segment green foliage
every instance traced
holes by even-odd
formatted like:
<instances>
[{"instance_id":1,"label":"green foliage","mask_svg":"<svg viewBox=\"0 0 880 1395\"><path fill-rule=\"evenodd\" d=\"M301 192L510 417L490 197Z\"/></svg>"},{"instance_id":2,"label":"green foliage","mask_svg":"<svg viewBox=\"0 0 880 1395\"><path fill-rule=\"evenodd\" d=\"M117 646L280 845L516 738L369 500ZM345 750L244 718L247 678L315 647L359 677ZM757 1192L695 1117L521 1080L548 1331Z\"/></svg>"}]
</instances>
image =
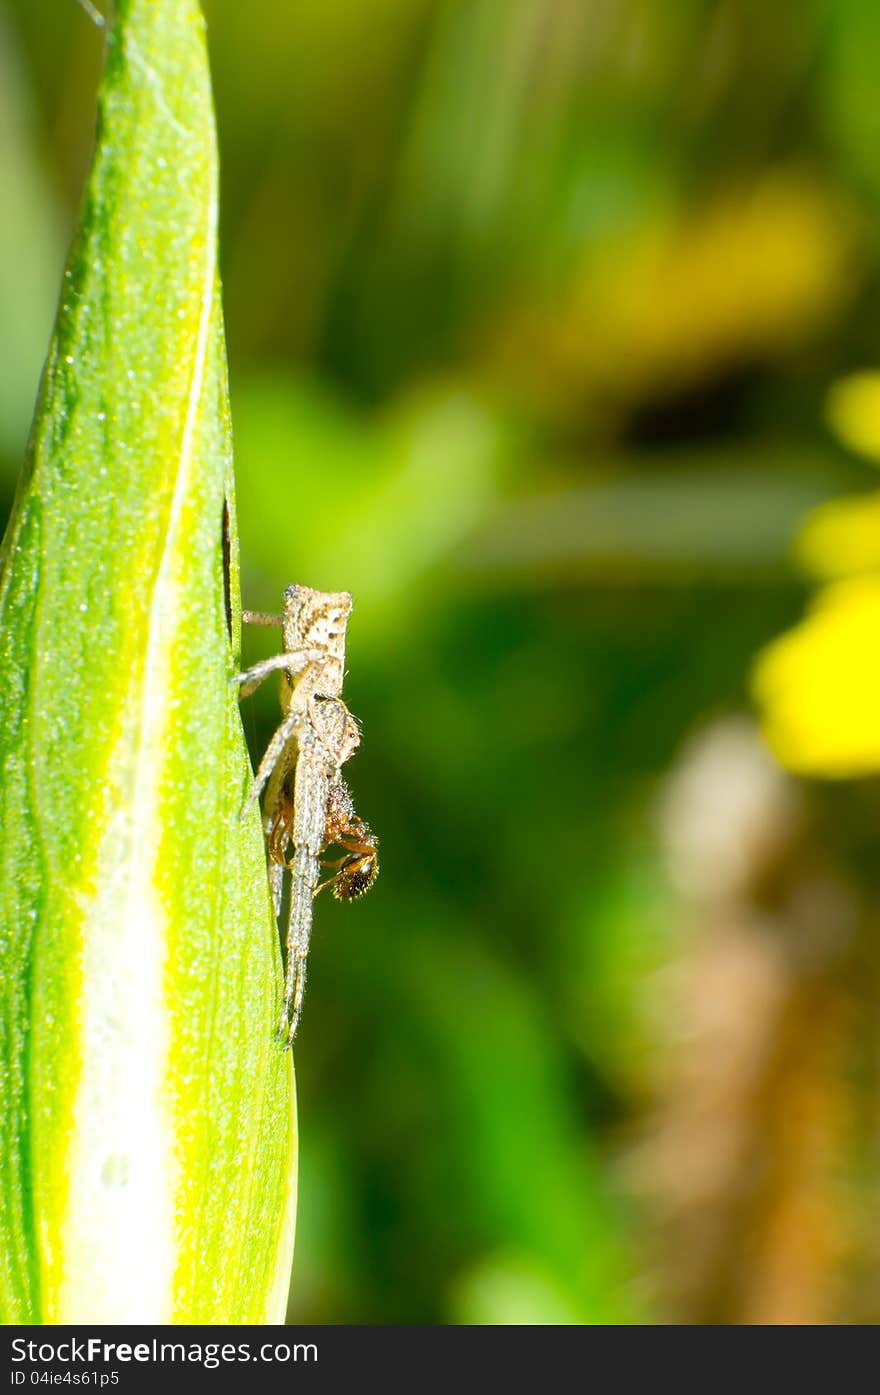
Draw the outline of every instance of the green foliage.
<instances>
[{"instance_id":1,"label":"green foliage","mask_svg":"<svg viewBox=\"0 0 880 1395\"><path fill-rule=\"evenodd\" d=\"M283 1315L293 1238L293 1108L291 1060L272 1041L280 967L258 819L237 820L249 773L233 687L240 612L225 356L217 271L217 159L202 20L195 0L120 0L108 37L98 141L19 491L3 546L0 598L0 754L3 766L0 869L3 999L0 1047L4 1205L0 1209L0 1300L5 1321L266 1321Z\"/></svg>"},{"instance_id":2,"label":"green foliage","mask_svg":"<svg viewBox=\"0 0 880 1395\"><path fill-rule=\"evenodd\" d=\"M756 651L798 615L803 599L788 548L804 512L871 479L829 436L822 419L825 390L841 371L880 362L876 236L879 27L874 0L682 0L670 6L638 0L264 0L205 0L222 156L221 249L233 388L244 590L248 606L273 611L290 581L353 591L345 696L363 724L364 743L347 771L358 808L381 839L382 877L356 907L319 900L297 1066L305 1133L293 1319L323 1321L618 1321L711 1311L715 1321L783 1306L786 1319L816 1316L816 1293L876 1321L877 1264L869 1252L878 1172L873 1109L832 1094L852 1062L875 1100L876 934L817 926L823 909L876 895L870 792L804 844L779 848L759 812L760 849L780 854L759 888L760 906L720 904L711 865L671 869L667 804L692 733L748 706L746 677ZM36 324L58 281L51 246L37 247L43 198L70 224L86 155L100 36L73 0L1 0L0 50L24 82L3 94L22 119L3 187L40 194L3 210L13 263L0 270L0 357L13 361L0 489L9 477L12 434L29 415ZM826 1150L816 1100L827 1119L854 1120L859 1181L843 1199L789 1186L792 1158L815 1180ZM739 756L685 779L697 831L722 835L750 777ZM774 998L755 961L783 994L816 988L804 1038L760 1014ZM278 723L277 689L268 682L242 710L255 759ZM854 944L857 985L828 1005L821 945ZM841 1258L836 1235L810 1271L810 1238L840 1216L860 1255ZM833 1062L809 1074L817 1028L844 1023ZM743 1057L700 1037L715 1019L743 1033ZM264 630L245 637L248 661L271 651L276 638ZM697 870L712 890L707 904L682 903ZM269 924L262 904L253 931L268 961ZM756 853L749 829L722 868ZM793 1083L776 1063L806 1063ZM779 921L808 908L802 931ZM733 1157L730 1187L711 1190Z\"/></svg>"}]
</instances>

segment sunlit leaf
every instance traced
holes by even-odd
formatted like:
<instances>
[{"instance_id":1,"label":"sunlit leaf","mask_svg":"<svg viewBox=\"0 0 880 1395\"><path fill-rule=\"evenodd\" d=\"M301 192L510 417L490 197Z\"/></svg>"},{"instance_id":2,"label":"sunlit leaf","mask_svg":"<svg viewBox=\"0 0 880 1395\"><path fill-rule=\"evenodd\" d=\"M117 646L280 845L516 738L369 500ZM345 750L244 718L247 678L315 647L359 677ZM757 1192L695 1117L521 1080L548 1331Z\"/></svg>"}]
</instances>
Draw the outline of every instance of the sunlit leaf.
<instances>
[{"instance_id":1,"label":"sunlit leaf","mask_svg":"<svg viewBox=\"0 0 880 1395\"><path fill-rule=\"evenodd\" d=\"M0 890L3 987L0 1053L3 1202L0 1208L0 1305L5 1321L108 1322L272 1321L284 1317L293 1227L293 1103L290 1059L272 1040L279 988L278 955L258 821L237 822L248 770L234 691L239 602L225 362L217 272L217 156L202 20L196 0L120 0L108 38L97 147L13 517L4 541L0 585L0 827Z\"/></svg>"}]
</instances>

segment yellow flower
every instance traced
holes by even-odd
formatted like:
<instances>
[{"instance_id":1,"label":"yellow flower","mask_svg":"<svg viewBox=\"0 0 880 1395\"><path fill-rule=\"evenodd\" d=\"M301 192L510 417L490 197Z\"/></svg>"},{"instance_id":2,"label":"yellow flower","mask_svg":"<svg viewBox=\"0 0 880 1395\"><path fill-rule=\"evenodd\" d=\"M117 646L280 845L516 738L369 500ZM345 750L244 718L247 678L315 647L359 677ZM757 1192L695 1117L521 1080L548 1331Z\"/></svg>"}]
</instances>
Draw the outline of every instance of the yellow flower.
<instances>
[{"instance_id":1,"label":"yellow flower","mask_svg":"<svg viewBox=\"0 0 880 1395\"><path fill-rule=\"evenodd\" d=\"M769 645L758 658L752 689L762 710L765 739L783 763L798 773L829 778L864 776L880 770L880 492L862 498L837 500L822 506L810 516L796 544L796 556L806 570L826 581L801 623ZM831 391L828 407L829 422L843 442L880 464L880 373L863 373L844 380Z\"/></svg>"},{"instance_id":2,"label":"yellow flower","mask_svg":"<svg viewBox=\"0 0 880 1395\"><path fill-rule=\"evenodd\" d=\"M830 424L844 444L880 464L880 372L862 372L843 379L834 386L829 395L827 413Z\"/></svg>"},{"instance_id":3,"label":"yellow flower","mask_svg":"<svg viewBox=\"0 0 880 1395\"><path fill-rule=\"evenodd\" d=\"M839 582L822 589L806 619L767 648L759 659L754 681L755 693L764 710L764 733L769 744L786 766L803 773L832 777L857 776L880 768L880 576Z\"/></svg>"}]
</instances>

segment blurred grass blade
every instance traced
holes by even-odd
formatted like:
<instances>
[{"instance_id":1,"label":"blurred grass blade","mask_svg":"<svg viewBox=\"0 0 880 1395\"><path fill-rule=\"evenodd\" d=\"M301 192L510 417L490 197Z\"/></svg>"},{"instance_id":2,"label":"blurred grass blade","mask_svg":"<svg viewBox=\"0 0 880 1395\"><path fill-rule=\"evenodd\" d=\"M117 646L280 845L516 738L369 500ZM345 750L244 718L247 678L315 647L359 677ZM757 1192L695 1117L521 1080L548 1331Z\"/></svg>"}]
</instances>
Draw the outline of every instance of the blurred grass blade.
<instances>
[{"instance_id":1,"label":"blurred grass blade","mask_svg":"<svg viewBox=\"0 0 880 1395\"><path fill-rule=\"evenodd\" d=\"M16 504L0 557L0 761L0 890L3 991L0 1052L3 1195L0 1207L0 1304L5 1322L266 1322L284 1316L293 1232L294 1117L292 1065L272 1041L280 968L258 820L236 821L249 770L230 676L239 637L238 578L224 348L216 264L216 147L202 20L196 0L120 0L108 38L98 143ZM224 595L224 552L231 577Z\"/></svg>"},{"instance_id":2,"label":"blurred grass blade","mask_svg":"<svg viewBox=\"0 0 880 1395\"><path fill-rule=\"evenodd\" d=\"M5 8L0 14L0 168L3 172L3 215L0 219L0 363L0 474L5 488L20 460L29 425L37 382L52 323L59 267L63 256L57 208L38 154L39 143L23 72L22 58Z\"/></svg>"}]
</instances>

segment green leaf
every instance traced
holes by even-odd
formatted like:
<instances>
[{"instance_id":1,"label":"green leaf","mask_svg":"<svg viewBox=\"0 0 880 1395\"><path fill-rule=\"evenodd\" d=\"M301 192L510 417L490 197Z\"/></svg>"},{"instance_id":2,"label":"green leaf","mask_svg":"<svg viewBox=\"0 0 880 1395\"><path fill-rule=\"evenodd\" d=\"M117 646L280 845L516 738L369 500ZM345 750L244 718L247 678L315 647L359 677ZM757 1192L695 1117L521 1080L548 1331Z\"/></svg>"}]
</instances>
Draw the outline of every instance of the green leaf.
<instances>
[{"instance_id":1,"label":"green leaf","mask_svg":"<svg viewBox=\"0 0 880 1395\"><path fill-rule=\"evenodd\" d=\"M225 358L217 269L217 156L202 18L196 0L119 0L107 45L96 151L15 507L0 555L0 828L0 943L2 947L0 1301L5 1322L262 1322L283 1320L293 1238L295 1122L291 1062L272 1039L280 998L279 956L258 817L237 821L249 774L234 689L240 619Z\"/></svg>"}]
</instances>

